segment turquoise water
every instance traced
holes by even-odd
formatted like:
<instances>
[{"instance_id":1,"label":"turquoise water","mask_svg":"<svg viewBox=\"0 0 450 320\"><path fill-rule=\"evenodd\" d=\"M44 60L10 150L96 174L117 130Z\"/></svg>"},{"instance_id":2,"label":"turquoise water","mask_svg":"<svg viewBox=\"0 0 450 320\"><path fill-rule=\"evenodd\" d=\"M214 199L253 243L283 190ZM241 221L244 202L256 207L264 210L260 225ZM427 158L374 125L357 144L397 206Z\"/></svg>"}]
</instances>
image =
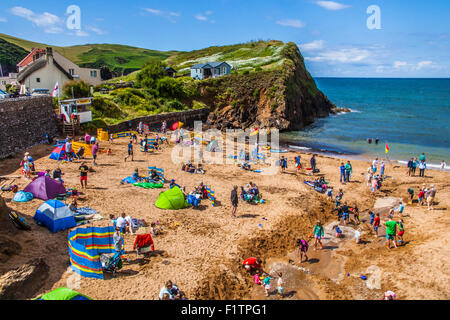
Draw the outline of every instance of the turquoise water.
<instances>
[{"instance_id":1,"label":"turquoise water","mask_svg":"<svg viewBox=\"0 0 450 320\"><path fill-rule=\"evenodd\" d=\"M374 156L385 158L385 144L388 143L390 150L389 159L406 160L423 152L426 154L428 163L438 164L443 160L450 164L450 79L384 79L340 78L315 78L318 88L338 107L350 108L352 112L320 119L300 132L290 132L281 134L281 139L289 141L288 145L296 145L323 151L360 156L364 158L370 158ZM367 138L377 138L381 139L378 145L367 143Z\"/></svg>"}]
</instances>

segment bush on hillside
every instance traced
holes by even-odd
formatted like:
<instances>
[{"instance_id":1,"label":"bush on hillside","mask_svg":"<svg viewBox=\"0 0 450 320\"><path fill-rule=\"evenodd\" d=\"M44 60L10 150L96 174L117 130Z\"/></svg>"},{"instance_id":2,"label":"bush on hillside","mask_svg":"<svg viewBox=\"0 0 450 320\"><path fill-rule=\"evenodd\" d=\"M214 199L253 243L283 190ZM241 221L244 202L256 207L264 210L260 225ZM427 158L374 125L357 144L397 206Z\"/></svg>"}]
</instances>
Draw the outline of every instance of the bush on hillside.
<instances>
[{"instance_id":1,"label":"bush on hillside","mask_svg":"<svg viewBox=\"0 0 450 320\"><path fill-rule=\"evenodd\" d=\"M166 76L166 73L164 67L166 66L162 62L158 61L151 61L145 65L142 69L136 76L137 86L143 88L155 88L158 80Z\"/></svg>"},{"instance_id":2,"label":"bush on hillside","mask_svg":"<svg viewBox=\"0 0 450 320\"><path fill-rule=\"evenodd\" d=\"M97 97L93 99L92 100L92 104L91 106L94 118L124 118L126 115L115 103L110 100L101 97Z\"/></svg>"},{"instance_id":3,"label":"bush on hillside","mask_svg":"<svg viewBox=\"0 0 450 320\"><path fill-rule=\"evenodd\" d=\"M68 81L64 86L63 91L63 95L64 99L72 99L72 98L76 99L90 97L90 85L82 80L71 80L73 81Z\"/></svg>"},{"instance_id":4,"label":"bush on hillside","mask_svg":"<svg viewBox=\"0 0 450 320\"><path fill-rule=\"evenodd\" d=\"M185 94L184 95L183 83L173 78L168 77L164 77L164 78L158 80L157 83L156 88L159 93L160 97L171 98L183 98Z\"/></svg>"}]
</instances>

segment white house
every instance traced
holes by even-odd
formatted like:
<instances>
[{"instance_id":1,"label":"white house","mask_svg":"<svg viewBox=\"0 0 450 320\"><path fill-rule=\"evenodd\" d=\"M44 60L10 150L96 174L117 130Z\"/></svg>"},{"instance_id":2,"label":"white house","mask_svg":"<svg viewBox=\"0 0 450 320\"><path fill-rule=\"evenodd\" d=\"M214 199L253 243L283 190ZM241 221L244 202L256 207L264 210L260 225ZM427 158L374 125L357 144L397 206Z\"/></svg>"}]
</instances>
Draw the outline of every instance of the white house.
<instances>
[{"instance_id":1,"label":"white house","mask_svg":"<svg viewBox=\"0 0 450 320\"><path fill-rule=\"evenodd\" d=\"M197 64L191 67L191 76L192 78L201 80L209 78L216 78L225 75L231 74L232 67L228 63L224 62L210 62L203 64Z\"/></svg>"}]
</instances>

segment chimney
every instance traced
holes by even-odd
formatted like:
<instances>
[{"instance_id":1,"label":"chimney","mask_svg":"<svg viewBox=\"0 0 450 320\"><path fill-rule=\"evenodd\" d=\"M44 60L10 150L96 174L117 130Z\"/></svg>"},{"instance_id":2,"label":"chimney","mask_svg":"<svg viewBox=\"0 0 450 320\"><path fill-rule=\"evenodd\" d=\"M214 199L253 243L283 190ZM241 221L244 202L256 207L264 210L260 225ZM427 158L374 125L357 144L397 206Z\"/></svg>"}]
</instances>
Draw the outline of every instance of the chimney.
<instances>
[{"instance_id":1,"label":"chimney","mask_svg":"<svg viewBox=\"0 0 450 320\"><path fill-rule=\"evenodd\" d=\"M53 64L53 51L51 47L47 47L46 50L46 58L49 63L51 61Z\"/></svg>"}]
</instances>

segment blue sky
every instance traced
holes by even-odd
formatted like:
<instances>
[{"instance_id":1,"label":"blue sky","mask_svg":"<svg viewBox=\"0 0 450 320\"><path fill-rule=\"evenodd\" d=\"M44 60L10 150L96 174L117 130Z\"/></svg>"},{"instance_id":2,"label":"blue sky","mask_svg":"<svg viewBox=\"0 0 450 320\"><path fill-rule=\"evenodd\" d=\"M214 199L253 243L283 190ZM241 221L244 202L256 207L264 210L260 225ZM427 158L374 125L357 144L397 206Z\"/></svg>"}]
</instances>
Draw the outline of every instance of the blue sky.
<instances>
[{"instance_id":1,"label":"blue sky","mask_svg":"<svg viewBox=\"0 0 450 320\"><path fill-rule=\"evenodd\" d=\"M0 32L38 42L61 46L91 43L116 43L158 50L193 50L215 45L231 44L261 39L273 39L295 42L300 47L308 68L313 76L354 77L450 77L450 0L343 0L329 1L307 0L201 0L191 1L185 0L145 1L85 0L35 1L3 0L0 12ZM81 10L81 30L68 30L66 26L67 15L66 10L69 5L78 5ZM381 12L381 29L368 30L366 22L370 15L366 11L370 5L377 5Z\"/></svg>"}]
</instances>

